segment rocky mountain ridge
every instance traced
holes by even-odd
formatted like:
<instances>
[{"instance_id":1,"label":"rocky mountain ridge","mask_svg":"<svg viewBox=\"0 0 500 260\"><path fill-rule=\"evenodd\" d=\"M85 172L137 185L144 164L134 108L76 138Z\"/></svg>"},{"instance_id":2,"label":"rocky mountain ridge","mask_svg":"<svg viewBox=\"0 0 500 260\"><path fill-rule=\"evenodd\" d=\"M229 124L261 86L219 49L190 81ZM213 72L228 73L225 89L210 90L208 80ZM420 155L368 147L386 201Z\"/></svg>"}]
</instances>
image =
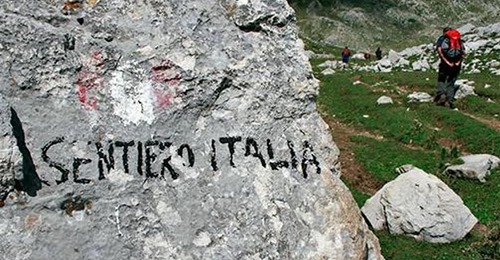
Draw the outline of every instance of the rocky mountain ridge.
<instances>
[{"instance_id":1,"label":"rocky mountain ridge","mask_svg":"<svg viewBox=\"0 0 500 260\"><path fill-rule=\"evenodd\" d=\"M333 1L321 0L288 0L298 13L302 37L311 41L334 46L349 46L354 49L366 51L381 46L385 48L400 48L414 45L419 42L432 39L434 35L438 35L444 26L460 27L465 24L471 23L481 27L500 20L500 0L446 1L426 0L406 0L402 1L392 0L362 0L358 1L340 0Z\"/></svg>"}]
</instances>

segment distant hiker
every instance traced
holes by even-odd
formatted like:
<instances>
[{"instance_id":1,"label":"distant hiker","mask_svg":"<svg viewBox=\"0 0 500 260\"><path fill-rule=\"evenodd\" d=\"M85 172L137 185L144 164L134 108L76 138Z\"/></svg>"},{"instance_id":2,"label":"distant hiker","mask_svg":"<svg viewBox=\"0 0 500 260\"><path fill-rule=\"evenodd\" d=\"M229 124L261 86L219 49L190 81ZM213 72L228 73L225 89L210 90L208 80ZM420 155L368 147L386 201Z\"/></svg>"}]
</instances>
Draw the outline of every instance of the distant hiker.
<instances>
[{"instance_id":1,"label":"distant hiker","mask_svg":"<svg viewBox=\"0 0 500 260\"><path fill-rule=\"evenodd\" d=\"M378 47L375 53L376 55L377 60L381 60L382 58L382 52L380 48L381 47Z\"/></svg>"},{"instance_id":2,"label":"distant hiker","mask_svg":"<svg viewBox=\"0 0 500 260\"><path fill-rule=\"evenodd\" d=\"M453 103L455 94L458 89L454 82L456 81L460 72L463 59L465 54L465 50L463 44L460 33L454 29L449 29L445 28L446 32L443 40L436 43L440 43L437 47L438 53L441 61L439 65L437 92L434 101L437 105L447 106L453 109L455 107Z\"/></svg>"},{"instance_id":3,"label":"distant hiker","mask_svg":"<svg viewBox=\"0 0 500 260\"><path fill-rule=\"evenodd\" d=\"M341 54L342 58L342 62L346 63L346 65L349 61L349 59L351 55L351 53L348 47L346 46L343 50Z\"/></svg>"}]
</instances>

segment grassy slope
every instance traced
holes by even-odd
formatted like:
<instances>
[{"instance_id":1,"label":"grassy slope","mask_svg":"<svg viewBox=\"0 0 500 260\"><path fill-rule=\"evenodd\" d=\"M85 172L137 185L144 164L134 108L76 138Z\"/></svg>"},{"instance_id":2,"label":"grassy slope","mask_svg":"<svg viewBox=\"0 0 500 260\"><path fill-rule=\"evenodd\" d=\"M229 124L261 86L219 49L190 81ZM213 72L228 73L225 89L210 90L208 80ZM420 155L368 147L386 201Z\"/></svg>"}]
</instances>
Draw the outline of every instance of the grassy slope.
<instances>
[{"instance_id":1,"label":"grassy slope","mask_svg":"<svg viewBox=\"0 0 500 260\"><path fill-rule=\"evenodd\" d=\"M385 182L395 179L394 169L400 165L410 163L436 175L448 184L454 191L458 193L480 222L492 228L500 227L496 221L500 218L500 176L500 171L496 170L484 185L475 181L453 179L440 174L445 163L454 161L461 153L488 153L500 156L500 129L496 129L489 124L479 122L462 112L494 122L500 120L493 115L499 112L500 94L500 77L485 74L465 75L461 76L475 81L479 93L492 99L495 103L486 103L484 97L468 97L458 102L459 112L428 104L408 104L405 97L412 91L423 91L434 93L435 72L397 72L388 74L372 73L341 72L330 76L321 76L317 67L316 76L322 81L318 102L321 113L361 130L383 136L384 140L376 140L368 137L354 136L350 139L355 145L356 160L362 164L368 173ZM386 232L378 232L384 255L389 259L480 259L491 253L487 249L485 254L483 248L471 245L483 242L483 237L477 234L468 236L464 241L445 245L439 245L422 242L417 242L410 238L390 235ZM392 96L395 104L382 106L376 104L376 99L382 95ZM351 186L355 198L360 206L368 197ZM362 81L364 84L353 85L354 80ZM321 60L311 60L314 67ZM487 83L495 87L483 89Z\"/></svg>"}]
</instances>

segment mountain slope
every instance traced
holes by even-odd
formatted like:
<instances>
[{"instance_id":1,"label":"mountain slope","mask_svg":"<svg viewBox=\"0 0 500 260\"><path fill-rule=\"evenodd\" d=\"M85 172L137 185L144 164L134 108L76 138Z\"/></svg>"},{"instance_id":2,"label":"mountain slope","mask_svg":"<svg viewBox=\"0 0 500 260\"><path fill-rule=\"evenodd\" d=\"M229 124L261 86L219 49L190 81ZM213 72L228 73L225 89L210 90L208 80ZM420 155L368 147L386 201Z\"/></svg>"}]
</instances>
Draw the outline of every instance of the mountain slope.
<instances>
[{"instance_id":1,"label":"mountain slope","mask_svg":"<svg viewBox=\"0 0 500 260\"><path fill-rule=\"evenodd\" d=\"M296 11L301 30L302 38L313 41L336 46L342 46L347 45L355 49L366 50L376 48L377 46L399 48L412 45L426 41L433 41L440 33L441 29L445 26L457 27L466 23L471 23L477 25L485 25L500 20L500 0L474 0L468 1L456 0L331 0L288 0Z\"/></svg>"}]
</instances>

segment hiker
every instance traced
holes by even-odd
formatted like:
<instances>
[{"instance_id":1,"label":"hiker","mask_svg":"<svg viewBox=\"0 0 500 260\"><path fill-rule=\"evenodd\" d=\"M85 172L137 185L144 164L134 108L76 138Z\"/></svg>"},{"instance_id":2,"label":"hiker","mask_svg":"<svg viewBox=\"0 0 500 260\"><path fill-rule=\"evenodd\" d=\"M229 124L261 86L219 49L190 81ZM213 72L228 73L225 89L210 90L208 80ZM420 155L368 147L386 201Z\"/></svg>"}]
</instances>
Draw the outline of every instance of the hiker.
<instances>
[{"instance_id":1,"label":"hiker","mask_svg":"<svg viewBox=\"0 0 500 260\"><path fill-rule=\"evenodd\" d=\"M378 47L375 53L376 55L377 60L381 60L382 58L382 52L380 48L381 47Z\"/></svg>"},{"instance_id":2,"label":"hiker","mask_svg":"<svg viewBox=\"0 0 500 260\"><path fill-rule=\"evenodd\" d=\"M350 61L349 60L351 53L348 47L346 46L343 50L341 54L342 58L342 62L346 64Z\"/></svg>"},{"instance_id":3,"label":"hiker","mask_svg":"<svg viewBox=\"0 0 500 260\"><path fill-rule=\"evenodd\" d=\"M444 106L454 109L455 107L453 103L455 94L458 89L455 84L461 69L462 63L465 53L463 42L460 37L460 33L456 29L445 28L446 31L442 40L438 39L437 45L438 43L437 49L440 59L438 75L437 92L434 101L437 105Z\"/></svg>"}]
</instances>

